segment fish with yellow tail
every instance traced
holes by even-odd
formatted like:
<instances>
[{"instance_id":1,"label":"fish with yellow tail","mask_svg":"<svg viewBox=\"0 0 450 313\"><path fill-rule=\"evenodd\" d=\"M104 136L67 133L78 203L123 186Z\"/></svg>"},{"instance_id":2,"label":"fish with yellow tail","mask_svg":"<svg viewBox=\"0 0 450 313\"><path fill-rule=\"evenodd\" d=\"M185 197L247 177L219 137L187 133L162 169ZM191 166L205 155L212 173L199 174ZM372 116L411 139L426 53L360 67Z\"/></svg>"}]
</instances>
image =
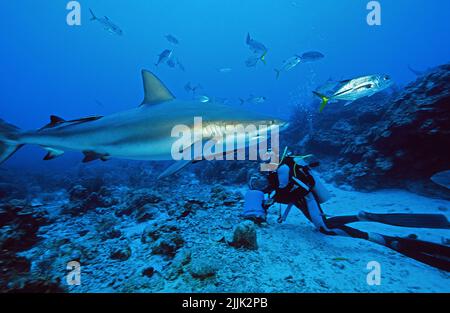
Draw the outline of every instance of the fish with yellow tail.
<instances>
[{"instance_id":1,"label":"fish with yellow tail","mask_svg":"<svg viewBox=\"0 0 450 313\"><path fill-rule=\"evenodd\" d=\"M390 87L393 83L389 75L370 75L340 82L341 86L334 94L328 96L316 91L313 91L314 94L319 97L322 101L320 108L320 112L322 112L327 104L331 101L350 101L344 105L348 106L350 104L354 101L364 97L369 97L386 89Z\"/></svg>"}]
</instances>

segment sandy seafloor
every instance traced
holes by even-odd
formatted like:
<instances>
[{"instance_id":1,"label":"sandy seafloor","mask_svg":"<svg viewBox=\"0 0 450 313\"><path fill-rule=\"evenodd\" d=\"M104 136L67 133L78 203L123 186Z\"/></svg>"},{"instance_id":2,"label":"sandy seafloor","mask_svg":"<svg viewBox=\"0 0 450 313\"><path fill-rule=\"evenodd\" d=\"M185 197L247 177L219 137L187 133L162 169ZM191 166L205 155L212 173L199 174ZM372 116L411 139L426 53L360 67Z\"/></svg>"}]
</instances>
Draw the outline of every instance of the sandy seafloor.
<instances>
[{"instance_id":1,"label":"sandy seafloor","mask_svg":"<svg viewBox=\"0 0 450 313\"><path fill-rule=\"evenodd\" d=\"M238 199L225 206L221 201L204 205L186 218L173 218L173 214L160 208L158 218L140 223L131 217L116 218L112 208L94 210L77 217L60 215L60 207L68 201L64 193L54 196L54 203L45 204L54 222L40 229L39 234L43 239L31 249L18 254L33 260L30 275L38 277L59 277L64 283L67 263L72 258L82 259L82 285L68 287L69 292L353 292L450 292L450 277L448 273L425 265L371 242L350 238L325 236L317 231L298 210L293 209L285 224L277 224L278 205L271 207L268 219L268 224L257 228L259 250L254 251L233 248L218 240L223 236L231 240L234 228L241 220L239 216L243 206L243 201L239 194L244 193L246 188L221 187L221 193ZM384 190L368 193L363 193L327 185L333 196L323 207L325 212L330 215L352 214L362 210L373 212L441 213L449 216L450 201L427 198L402 190ZM176 227L184 242L174 258L155 254L148 245L142 242L142 235L147 227L157 228L167 224ZM420 239L431 240L440 243L450 237L449 230L432 230L400 228L372 223L359 223L358 228L393 235L405 236L415 233ZM201 184L193 177L187 177L182 196L173 198L174 205L184 197L193 197L200 201L216 198L217 193L210 195L211 186ZM367 265L371 261L379 261L382 271L380 286L369 286L366 281ZM210 267L211 277L200 279L192 276L194 266ZM124 245L130 252L129 258L120 260L110 258L113 250L122 249ZM120 231L120 238L100 239L111 227ZM130 190L126 187L117 187L113 194L119 197ZM143 270L151 268L152 275L143 275ZM80 230L86 230L84 234L79 236Z\"/></svg>"}]
</instances>

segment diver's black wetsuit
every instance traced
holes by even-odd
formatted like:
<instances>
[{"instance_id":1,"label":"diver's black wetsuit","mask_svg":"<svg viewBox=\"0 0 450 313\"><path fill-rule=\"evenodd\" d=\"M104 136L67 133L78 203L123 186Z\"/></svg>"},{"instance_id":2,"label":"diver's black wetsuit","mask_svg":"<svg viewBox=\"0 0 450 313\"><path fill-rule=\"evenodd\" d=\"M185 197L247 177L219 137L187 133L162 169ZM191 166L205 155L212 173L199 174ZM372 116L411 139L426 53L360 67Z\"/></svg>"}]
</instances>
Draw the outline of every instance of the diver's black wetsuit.
<instances>
[{"instance_id":1,"label":"diver's black wetsuit","mask_svg":"<svg viewBox=\"0 0 450 313\"><path fill-rule=\"evenodd\" d=\"M320 202L313 190L315 185L315 180L312 174L309 166L303 166L296 163L293 157L286 156L279 168L284 165L289 166L289 180L286 186L280 188L279 176L277 172L269 174L269 186L262 192L272 195L273 202L287 204L289 209L293 204L302 211L306 218L312 222L322 234L334 236L344 236L358 238L368 240L383 245L410 257L435 267L448 271L450 271L450 247L429 242L422 241L412 238L402 238L383 235L376 233L368 233L346 225L347 224L364 221L361 217L361 215L326 217L319 203ZM402 216L410 225L404 225L400 222L395 224L379 220L376 222L399 226L407 226L411 227L411 223L406 217L411 217L411 214L399 215L401 220ZM431 227L434 228L448 228L448 221L441 227ZM379 214L378 216L392 217L392 214ZM415 215L419 217L422 215ZM423 227L419 225L417 227Z\"/></svg>"},{"instance_id":2,"label":"diver's black wetsuit","mask_svg":"<svg viewBox=\"0 0 450 313\"><path fill-rule=\"evenodd\" d=\"M346 224L353 223L359 221L357 216L342 216L327 218L314 194L310 191L314 186L315 182L307 167L298 166L292 157L288 156L284 158L283 162L280 166L285 165L289 166L290 171L289 176L291 178L287 186L283 188L279 188L278 176L277 173L271 173L269 176L270 187L263 192L270 194L275 191L273 199L276 202L295 206L302 211L306 218L312 222L317 228L321 232L327 235L337 235L354 237L369 240L369 234L365 232L346 226ZM298 184L303 182L303 186Z\"/></svg>"}]
</instances>

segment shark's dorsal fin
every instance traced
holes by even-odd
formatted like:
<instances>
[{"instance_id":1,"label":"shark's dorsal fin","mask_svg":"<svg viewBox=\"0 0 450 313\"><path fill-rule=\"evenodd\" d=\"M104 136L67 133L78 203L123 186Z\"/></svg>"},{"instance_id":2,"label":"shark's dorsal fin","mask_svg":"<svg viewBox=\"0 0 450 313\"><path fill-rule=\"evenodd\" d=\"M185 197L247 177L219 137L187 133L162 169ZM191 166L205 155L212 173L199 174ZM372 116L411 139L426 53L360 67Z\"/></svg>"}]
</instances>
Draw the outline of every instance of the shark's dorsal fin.
<instances>
[{"instance_id":1,"label":"shark's dorsal fin","mask_svg":"<svg viewBox=\"0 0 450 313\"><path fill-rule=\"evenodd\" d=\"M55 125L66 122L65 119L62 118L58 116L52 115L50 117L50 125Z\"/></svg>"},{"instance_id":2,"label":"shark's dorsal fin","mask_svg":"<svg viewBox=\"0 0 450 313\"><path fill-rule=\"evenodd\" d=\"M141 105L150 105L172 100L176 98L173 95L157 77L152 73L146 70L142 70L142 74L145 94L144 99Z\"/></svg>"},{"instance_id":3,"label":"shark's dorsal fin","mask_svg":"<svg viewBox=\"0 0 450 313\"><path fill-rule=\"evenodd\" d=\"M48 128L52 128L62 124L66 122L66 120L58 116L52 115L50 117L50 123L47 124L39 130L47 129Z\"/></svg>"},{"instance_id":4,"label":"shark's dorsal fin","mask_svg":"<svg viewBox=\"0 0 450 313\"><path fill-rule=\"evenodd\" d=\"M83 118L72 120L66 120L60 117L53 115L51 116L50 117L50 123L46 125L37 131L41 131L47 129L52 128L63 125L71 125L84 123L94 121L102 118L102 116L95 116Z\"/></svg>"}]
</instances>

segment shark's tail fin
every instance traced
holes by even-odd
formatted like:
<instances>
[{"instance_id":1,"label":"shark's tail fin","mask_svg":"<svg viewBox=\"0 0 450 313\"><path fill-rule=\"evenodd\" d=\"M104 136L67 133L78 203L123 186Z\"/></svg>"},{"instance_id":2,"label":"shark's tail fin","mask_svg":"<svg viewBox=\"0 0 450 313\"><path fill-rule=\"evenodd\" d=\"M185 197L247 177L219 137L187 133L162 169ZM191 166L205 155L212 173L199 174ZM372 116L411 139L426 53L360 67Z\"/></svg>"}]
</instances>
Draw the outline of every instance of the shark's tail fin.
<instances>
[{"instance_id":1,"label":"shark's tail fin","mask_svg":"<svg viewBox=\"0 0 450 313\"><path fill-rule=\"evenodd\" d=\"M0 119L0 164L1 164L11 157L22 145L18 143L17 138L18 140L18 135L20 131L17 127L7 123Z\"/></svg>"},{"instance_id":2,"label":"shark's tail fin","mask_svg":"<svg viewBox=\"0 0 450 313\"><path fill-rule=\"evenodd\" d=\"M325 107L328 103L330 99L330 98L324 95L319 93L320 92L313 91L313 94L317 96L322 99L322 104L321 102L320 110L318 111L322 112Z\"/></svg>"},{"instance_id":3,"label":"shark's tail fin","mask_svg":"<svg viewBox=\"0 0 450 313\"><path fill-rule=\"evenodd\" d=\"M239 97L240 105L244 105L244 104L246 101L244 99L240 98Z\"/></svg>"},{"instance_id":4,"label":"shark's tail fin","mask_svg":"<svg viewBox=\"0 0 450 313\"><path fill-rule=\"evenodd\" d=\"M93 21L97 19L97 18L92 10L93 9L89 9L91 15L91 19L89 20Z\"/></svg>"}]
</instances>

